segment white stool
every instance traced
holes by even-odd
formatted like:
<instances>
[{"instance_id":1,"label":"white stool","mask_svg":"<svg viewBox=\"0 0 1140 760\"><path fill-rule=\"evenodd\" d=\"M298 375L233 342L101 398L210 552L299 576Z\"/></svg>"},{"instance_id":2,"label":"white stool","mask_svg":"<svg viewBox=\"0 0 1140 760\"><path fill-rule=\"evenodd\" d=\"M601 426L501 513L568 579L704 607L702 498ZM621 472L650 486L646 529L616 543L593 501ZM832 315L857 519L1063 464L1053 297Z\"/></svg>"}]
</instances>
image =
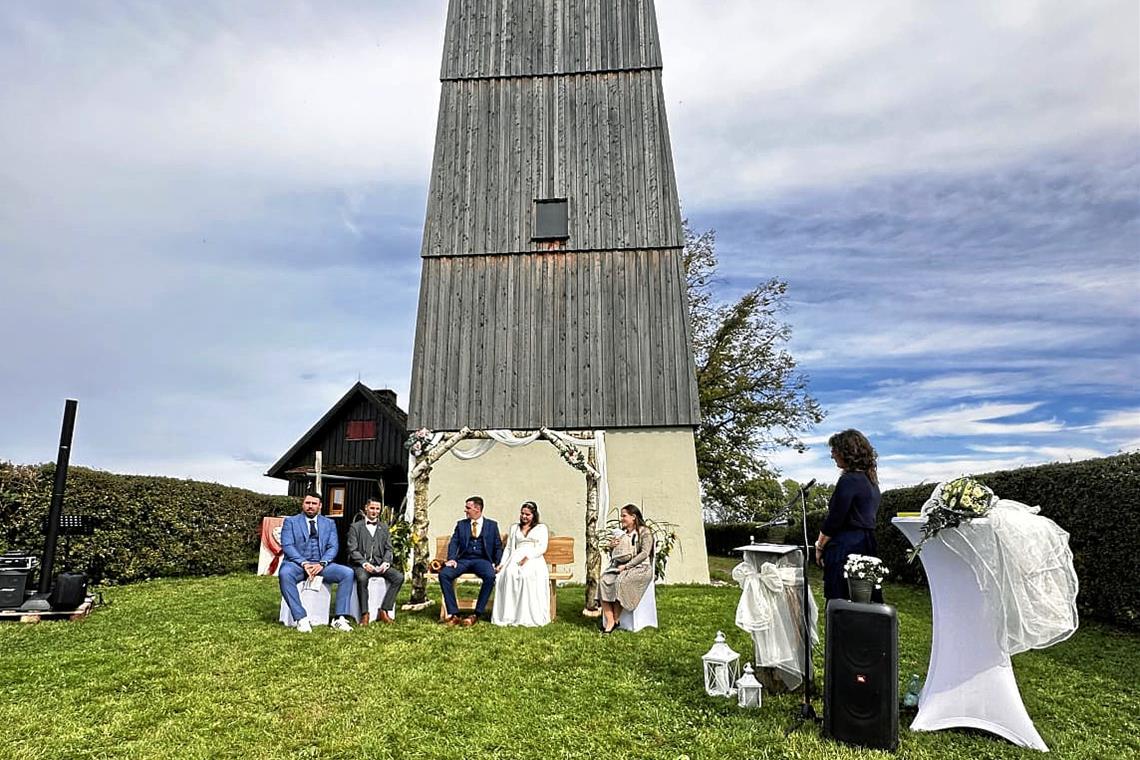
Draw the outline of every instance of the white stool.
<instances>
[{"instance_id":1,"label":"white stool","mask_svg":"<svg viewBox=\"0 0 1140 760\"><path fill-rule=\"evenodd\" d=\"M657 610L655 596L655 580L651 580L637 607L632 610L624 610L619 618L619 628L626 631L637 632L646 627L658 628Z\"/></svg>"},{"instance_id":2,"label":"white stool","mask_svg":"<svg viewBox=\"0 0 1140 760\"><path fill-rule=\"evenodd\" d=\"M308 620L312 626L327 625L329 621L329 613L332 599L327 585L322 583L318 590L309 590L305 588L306 583L303 581L297 584L302 606L306 609ZM280 622L289 627L295 627L296 623L283 596L280 603Z\"/></svg>"}]
</instances>

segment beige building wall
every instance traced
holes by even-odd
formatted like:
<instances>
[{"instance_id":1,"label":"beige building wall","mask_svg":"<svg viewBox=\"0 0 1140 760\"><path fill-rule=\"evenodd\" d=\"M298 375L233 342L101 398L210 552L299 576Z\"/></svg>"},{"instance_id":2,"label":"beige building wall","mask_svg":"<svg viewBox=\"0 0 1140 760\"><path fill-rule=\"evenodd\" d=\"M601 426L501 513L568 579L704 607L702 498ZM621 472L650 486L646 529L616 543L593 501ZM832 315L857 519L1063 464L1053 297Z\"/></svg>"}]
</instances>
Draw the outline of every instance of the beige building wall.
<instances>
[{"instance_id":1,"label":"beige building wall","mask_svg":"<svg viewBox=\"0 0 1140 760\"><path fill-rule=\"evenodd\" d=\"M429 492L429 532L434 552L434 537L451 534L457 521L464 518L463 505L467 496L481 495L487 504L485 514L498 522L503 533L517 520L520 504L528 499L538 503L541 518L554 535L569 535L575 538L574 582L583 582L585 563L584 525L586 482L584 474L565 463L553 445L541 439L527 446L514 448L498 445L478 459L462 461L446 453L432 469ZM608 515L599 515L599 528L625 503L637 503L647 518L676 524L679 540L669 558L665 583L709 583L692 429L684 428L607 430L606 440L611 511ZM475 441L459 443L459 449L471 448Z\"/></svg>"}]
</instances>

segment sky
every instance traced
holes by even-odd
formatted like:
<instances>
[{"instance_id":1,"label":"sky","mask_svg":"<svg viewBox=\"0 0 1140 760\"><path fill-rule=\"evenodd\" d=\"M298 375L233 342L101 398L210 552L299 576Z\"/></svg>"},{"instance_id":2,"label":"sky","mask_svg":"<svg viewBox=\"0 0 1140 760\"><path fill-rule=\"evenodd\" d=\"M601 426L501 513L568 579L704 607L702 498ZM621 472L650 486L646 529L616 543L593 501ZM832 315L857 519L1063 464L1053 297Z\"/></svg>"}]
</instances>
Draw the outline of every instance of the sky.
<instances>
[{"instance_id":1,"label":"sky","mask_svg":"<svg viewBox=\"0 0 1140 760\"><path fill-rule=\"evenodd\" d=\"M772 456L787 477L834 479L825 439L847 426L862 429L877 447L884 487L1140 449L1140 13L1135 2L957 2L657 0L666 98L682 210L696 230L715 229L721 266L716 294L730 300L772 276L788 281L792 353L829 416L805 437L809 450ZM113 471L195 478L283 494L285 484L262 475L355 381L394 389L406 409L420 265L419 253L437 112L444 0L174 2L5 0L0 8L0 460L29 463L55 460L64 398L80 400L72 463Z\"/></svg>"}]
</instances>

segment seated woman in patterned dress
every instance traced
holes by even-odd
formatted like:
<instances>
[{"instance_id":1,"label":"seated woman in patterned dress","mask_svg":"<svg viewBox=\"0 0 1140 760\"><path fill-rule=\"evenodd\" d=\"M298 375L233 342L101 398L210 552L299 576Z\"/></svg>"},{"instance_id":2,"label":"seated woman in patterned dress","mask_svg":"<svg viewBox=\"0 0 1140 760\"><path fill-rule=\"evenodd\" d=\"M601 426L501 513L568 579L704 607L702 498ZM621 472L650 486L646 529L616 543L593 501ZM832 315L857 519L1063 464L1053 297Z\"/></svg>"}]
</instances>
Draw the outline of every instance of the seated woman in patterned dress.
<instances>
[{"instance_id":1,"label":"seated woman in patterned dress","mask_svg":"<svg viewBox=\"0 0 1140 760\"><path fill-rule=\"evenodd\" d=\"M636 609L654 576L654 541L652 532L646 524L639 508L631 503L622 507L620 514L621 533L611 539L609 546L610 562L601 575L599 586L599 598L602 610L602 633L610 633L616 628L623 609Z\"/></svg>"}]
</instances>

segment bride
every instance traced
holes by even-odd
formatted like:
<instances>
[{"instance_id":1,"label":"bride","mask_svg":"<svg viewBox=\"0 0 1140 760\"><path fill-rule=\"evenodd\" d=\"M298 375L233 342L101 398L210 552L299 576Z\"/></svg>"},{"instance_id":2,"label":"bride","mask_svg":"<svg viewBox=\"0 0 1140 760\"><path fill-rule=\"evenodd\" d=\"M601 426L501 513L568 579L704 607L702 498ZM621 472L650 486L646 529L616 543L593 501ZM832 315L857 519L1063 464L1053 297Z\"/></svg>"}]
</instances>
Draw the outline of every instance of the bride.
<instances>
[{"instance_id":1,"label":"bride","mask_svg":"<svg viewBox=\"0 0 1140 760\"><path fill-rule=\"evenodd\" d=\"M521 505L518 525L512 525L502 561L496 568L497 575L492 621L496 625L542 626L550 622L550 594L548 568L544 557L549 537L547 527L541 524L537 505L531 500Z\"/></svg>"}]
</instances>

